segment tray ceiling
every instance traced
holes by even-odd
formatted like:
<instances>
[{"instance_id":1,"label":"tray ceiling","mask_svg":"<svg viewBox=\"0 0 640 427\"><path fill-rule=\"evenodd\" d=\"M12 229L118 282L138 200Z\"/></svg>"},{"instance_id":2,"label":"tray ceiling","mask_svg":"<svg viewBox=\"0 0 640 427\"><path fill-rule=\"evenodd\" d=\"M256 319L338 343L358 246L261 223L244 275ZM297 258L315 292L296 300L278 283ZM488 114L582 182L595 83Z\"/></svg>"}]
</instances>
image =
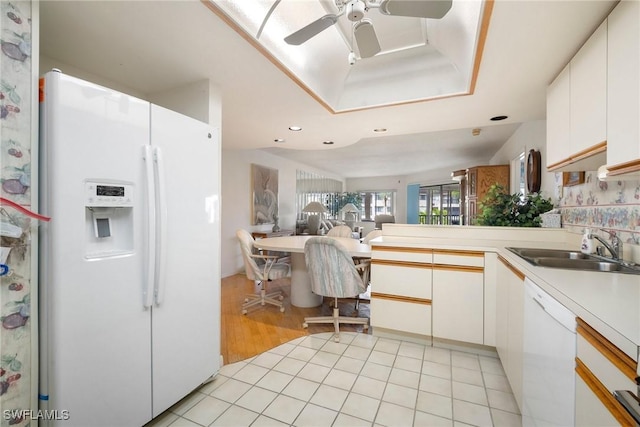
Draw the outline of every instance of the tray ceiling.
<instances>
[{"instance_id":1,"label":"tray ceiling","mask_svg":"<svg viewBox=\"0 0 640 427\"><path fill-rule=\"evenodd\" d=\"M357 46L353 41L352 22L345 16L340 17L337 23L297 47L283 41L286 36L325 15L339 13L335 3L322 0L292 1L268 0L249 0L239 1L225 0L208 3L210 8L227 19L259 49L269 56L300 85L332 112L343 112L373 107L385 106L471 93L483 16L488 20L483 1L454 0L451 9L442 19L430 19L383 15L377 7L370 8L364 15L373 23L382 51L371 58L360 58ZM358 59L351 66L348 58L352 50Z\"/></svg>"}]
</instances>

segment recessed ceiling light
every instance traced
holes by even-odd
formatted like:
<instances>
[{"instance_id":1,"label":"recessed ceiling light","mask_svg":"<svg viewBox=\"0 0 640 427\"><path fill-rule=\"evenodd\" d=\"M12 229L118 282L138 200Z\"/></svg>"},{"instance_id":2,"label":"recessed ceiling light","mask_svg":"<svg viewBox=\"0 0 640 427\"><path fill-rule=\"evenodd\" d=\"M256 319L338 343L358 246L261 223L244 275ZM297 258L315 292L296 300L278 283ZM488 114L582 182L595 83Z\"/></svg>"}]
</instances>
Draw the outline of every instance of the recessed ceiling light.
<instances>
[{"instance_id":1,"label":"recessed ceiling light","mask_svg":"<svg viewBox=\"0 0 640 427\"><path fill-rule=\"evenodd\" d=\"M387 132L387 129L385 128L377 128L373 130L375 131L374 132L380 133Z\"/></svg>"},{"instance_id":2,"label":"recessed ceiling light","mask_svg":"<svg viewBox=\"0 0 640 427\"><path fill-rule=\"evenodd\" d=\"M302 129L302 127L298 126L291 126L290 125L289 130L294 131L301 131Z\"/></svg>"},{"instance_id":3,"label":"recessed ceiling light","mask_svg":"<svg viewBox=\"0 0 640 427\"><path fill-rule=\"evenodd\" d=\"M328 145L332 145L335 143L332 141L323 141L323 144Z\"/></svg>"},{"instance_id":4,"label":"recessed ceiling light","mask_svg":"<svg viewBox=\"0 0 640 427\"><path fill-rule=\"evenodd\" d=\"M277 138L273 140L275 141L273 142L279 143L283 143L286 141L282 138Z\"/></svg>"},{"instance_id":5,"label":"recessed ceiling light","mask_svg":"<svg viewBox=\"0 0 640 427\"><path fill-rule=\"evenodd\" d=\"M499 121L504 120L508 118L509 117L505 115L501 115L499 116L495 116L490 119L492 121Z\"/></svg>"}]
</instances>

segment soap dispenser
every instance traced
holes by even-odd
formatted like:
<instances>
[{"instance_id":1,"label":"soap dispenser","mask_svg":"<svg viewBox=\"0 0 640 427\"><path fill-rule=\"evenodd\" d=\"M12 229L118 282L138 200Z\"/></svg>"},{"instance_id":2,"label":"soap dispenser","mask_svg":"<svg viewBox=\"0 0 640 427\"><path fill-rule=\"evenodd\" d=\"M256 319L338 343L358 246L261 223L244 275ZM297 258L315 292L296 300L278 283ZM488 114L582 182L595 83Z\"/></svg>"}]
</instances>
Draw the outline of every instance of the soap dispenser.
<instances>
[{"instance_id":1,"label":"soap dispenser","mask_svg":"<svg viewBox=\"0 0 640 427\"><path fill-rule=\"evenodd\" d=\"M593 249L593 244L592 242L590 229L586 228L584 231L582 238L581 245L581 249L582 253L589 254L591 254Z\"/></svg>"}]
</instances>

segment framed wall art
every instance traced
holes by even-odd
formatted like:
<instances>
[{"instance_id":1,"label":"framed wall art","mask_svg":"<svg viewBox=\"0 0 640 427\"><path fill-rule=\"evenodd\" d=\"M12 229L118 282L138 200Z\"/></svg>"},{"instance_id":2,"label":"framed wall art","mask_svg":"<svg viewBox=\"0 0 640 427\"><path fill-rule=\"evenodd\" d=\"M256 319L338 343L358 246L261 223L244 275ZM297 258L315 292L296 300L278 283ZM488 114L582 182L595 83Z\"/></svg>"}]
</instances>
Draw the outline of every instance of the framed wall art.
<instances>
[{"instance_id":1,"label":"framed wall art","mask_svg":"<svg viewBox=\"0 0 640 427\"><path fill-rule=\"evenodd\" d=\"M585 171L581 172L563 172L563 187L572 186L581 184L585 182Z\"/></svg>"},{"instance_id":2,"label":"framed wall art","mask_svg":"<svg viewBox=\"0 0 640 427\"><path fill-rule=\"evenodd\" d=\"M278 212L278 170L271 168L255 164L251 164L251 192L252 196L251 209L252 225L269 224L273 224L277 222Z\"/></svg>"}]
</instances>

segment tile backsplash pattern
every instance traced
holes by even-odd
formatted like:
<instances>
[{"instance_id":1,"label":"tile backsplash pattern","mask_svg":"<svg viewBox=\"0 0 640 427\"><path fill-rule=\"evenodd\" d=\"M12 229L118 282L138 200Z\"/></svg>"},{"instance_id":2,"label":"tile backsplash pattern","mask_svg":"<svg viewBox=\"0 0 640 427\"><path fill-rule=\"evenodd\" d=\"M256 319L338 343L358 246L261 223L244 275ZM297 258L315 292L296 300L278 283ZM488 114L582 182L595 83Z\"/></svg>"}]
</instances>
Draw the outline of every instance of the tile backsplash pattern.
<instances>
[{"instance_id":1,"label":"tile backsplash pattern","mask_svg":"<svg viewBox=\"0 0 640 427\"><path fill-rule=\"evenodd\" d=\"M20 238L5 235L0 238L0 246L10 252L0 262L6 263L0 275L0 393L0 427L34 425L28 415L30 410L37 410L32 405L36 390L32 388L33 376L37 371L33 363L35 359L32 346L32 339L37 327L31 319L31 305L32 293L36 293L36 284L31 275L31 259L32 243L30 220L6 204L0 211L0 223L16 226L23 230ZM0 1L0 35L2 47L0 55L0 196L27 209L31 209L31 199L36 196L31 192L31 156L32 140L32 125L33 109L37 107L36 87L33 77L34 64L31 59L32 23L32 4L30 0Z\"/></svg>"},{"instance_id":2,"label":"tile backsplash pattern","mask_svg":"<svg viewBox=\"0 0 640 427\"><path fill-rule=\"evenodd\" d=\"M605 237L606 233L599 230L604 229L614 231L626 245L639 245L635 250L640 251L640 179L615 181L598 181L596 171L586 171L585 176L585 183L564 188L557 204L561 208L562 220L562 226L572 232L582 233L585 228L590 228L595 232ZM555 173L556 188L562 188L562 173Z\"/></svg>"}]
</instances>

